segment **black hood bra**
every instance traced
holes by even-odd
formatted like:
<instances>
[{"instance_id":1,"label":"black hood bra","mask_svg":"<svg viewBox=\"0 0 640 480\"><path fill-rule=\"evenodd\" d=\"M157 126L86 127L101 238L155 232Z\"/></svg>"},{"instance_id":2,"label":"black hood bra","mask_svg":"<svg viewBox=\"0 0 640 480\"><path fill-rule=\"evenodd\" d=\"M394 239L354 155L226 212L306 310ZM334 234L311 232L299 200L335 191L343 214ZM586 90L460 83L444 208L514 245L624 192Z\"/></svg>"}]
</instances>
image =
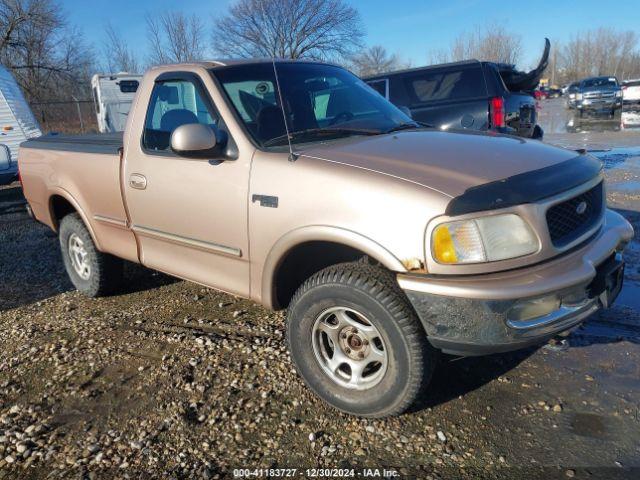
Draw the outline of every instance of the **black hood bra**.
<instances>
[{"instance_id":1,"label":"black hood bra","mask_svg":"<svg viewBox=\"0 0 640 480\"><path fill-rule=\"evenodd\" d=\"M599 175L603 168L602 162L589 154L581 154L573 158L557 164L520 174L514 176L469 188L461 195L452 199L447 206L446 215L453 216L476 212L509 207L522 204L531 203L556 195L585 183Z\"/></svg>"}]
</instances>

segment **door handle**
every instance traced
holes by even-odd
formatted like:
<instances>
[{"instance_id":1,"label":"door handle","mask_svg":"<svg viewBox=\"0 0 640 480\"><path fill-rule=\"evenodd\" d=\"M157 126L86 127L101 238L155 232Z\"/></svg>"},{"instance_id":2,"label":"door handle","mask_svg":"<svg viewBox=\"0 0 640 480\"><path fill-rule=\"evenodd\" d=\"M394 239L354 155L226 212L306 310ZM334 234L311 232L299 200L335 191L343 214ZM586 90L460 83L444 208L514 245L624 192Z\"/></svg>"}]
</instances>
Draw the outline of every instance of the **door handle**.
<instances>
[{"instance_id":1,"label":"door handle","mask_svg":"<svg viewBox=\"0 0 640 480\"><path fill-rule=\"evenodd\" d=\"M130 176L129 183L132 188L142 190L146 189L147 185L147 181L146 177L140 174L131 174Z\"/></svg>"}]
</instances>

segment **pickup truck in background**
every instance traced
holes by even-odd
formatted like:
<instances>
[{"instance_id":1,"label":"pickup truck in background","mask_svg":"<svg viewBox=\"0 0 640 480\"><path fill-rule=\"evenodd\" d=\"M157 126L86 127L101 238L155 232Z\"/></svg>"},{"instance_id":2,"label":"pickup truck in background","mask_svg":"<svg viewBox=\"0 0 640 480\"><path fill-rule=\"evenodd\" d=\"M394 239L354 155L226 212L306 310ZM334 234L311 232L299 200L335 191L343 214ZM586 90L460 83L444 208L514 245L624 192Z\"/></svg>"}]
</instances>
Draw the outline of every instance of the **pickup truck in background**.
<instances>
[{"instance_id":1,"label":"pickup truck in background","mask_svg":"<svg viewBox=\"0 0 640 480\"><path fill-rule=\"evenodd\" d=\"M606 208L602 162L589 155L507 135L448 131L422 127L348 71L336 66L313 62L249 60L162 66L147 71L140 84L123 134L74 136L48 135L22 144L19 164L24 191L32 215L58 233L64 265L73 284L88 296L108 295L122 288L123 259L216 289L252 299L271 309L287 309L287 338L292 360L307 385L331 406L352 414L373 417L397 414L408 408L429 382L439 354L478 355L511 350L538 343L575 326L614 301L622 285L624 247L634 235L631 226L622 216Z\"/></svg>"},{"instance_id":2,"label":"pickup truck in background","mask_svg":"<svg viewBox=\"0 0 640 480\"><path fill-rule=\"evenodd\" d=\"M579 111L580 117L587 113L607 113L614 116L617 111L622 109L623 99L623 92L616 78L604 76L605 77L595 77L583 79L579 84L575 96L575 108Z\"/></svg>"},{"instance_id":3,"label":"pickup truck in background","mask_svg":"<svg viewBox=\"0 0 640 480\"><path fill-rule=\"evenodd\" d=\"M409 111L413 119L443 130L464 129L484 131L488 130L541 140L544 131L537 123L537 114L534 93L548 62L550 44L546 39L545 50L537 68L528 73L516 71L513 65L499 64L492 62L473 60L415 68L366 77L365 81L381 95L396 105Z\"/></svg>"}]
</instances>

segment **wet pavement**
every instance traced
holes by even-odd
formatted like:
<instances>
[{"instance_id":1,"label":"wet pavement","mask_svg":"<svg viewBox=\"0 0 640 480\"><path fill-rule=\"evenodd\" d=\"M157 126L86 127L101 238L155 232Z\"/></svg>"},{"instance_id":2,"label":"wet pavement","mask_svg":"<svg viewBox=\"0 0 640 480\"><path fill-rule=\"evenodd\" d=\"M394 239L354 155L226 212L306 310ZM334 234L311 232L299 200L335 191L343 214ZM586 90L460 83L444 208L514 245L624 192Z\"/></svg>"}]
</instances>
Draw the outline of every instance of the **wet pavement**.
<instances>
[{"instance_id":1,"label":"wet pavement","mask_svg":"<svg viewBox=\"0 0 640 480\"><path fill-rule=\"evenodd\" d=\"M538 122L543 128L545 133L544 137L547 142L571 148L586 148L590 150L599 150L614 147L640 147L640 107L631 108L625 107L622 112L618 111L615 115L601 114L586 114L582 117L577 111L566 108L566 101L562 98L541 100L537 102L538 108Z\"/></svg>"}]
</instances>

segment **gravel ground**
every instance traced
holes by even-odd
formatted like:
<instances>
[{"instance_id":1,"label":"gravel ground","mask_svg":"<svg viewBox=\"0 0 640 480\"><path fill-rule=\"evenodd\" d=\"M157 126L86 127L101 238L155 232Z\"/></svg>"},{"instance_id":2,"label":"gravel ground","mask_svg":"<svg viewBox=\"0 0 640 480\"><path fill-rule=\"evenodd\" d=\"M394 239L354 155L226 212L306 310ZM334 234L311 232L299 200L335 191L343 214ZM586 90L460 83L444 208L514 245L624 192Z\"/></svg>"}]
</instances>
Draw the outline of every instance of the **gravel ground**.
<instances>
[{"instance_id":1,"label":"gravel ground","mask_svg":"<svg viewBox=\"0 0 640 480\"><path fill-rule=\"evenodd\" d=\"M401 476L420 478L635 478L640 474L640 346L639 243L633 242L628 256L627 283L618 306L597 315L565 340L519 352L472 359L443 358L430 389L412 411L400 417L382 420L361 420L332 411L313 396L295 374L284 343L284 316L237 298L130 265L120 294L90 301L73 290L64 273L55 235L25 216L19 185L0 190L0 478L228 478L235 468L396 468ZM609 152L607 174L613 186L609 199L640 231L640 203L632 183L640 180L637 156ZM313 473L299 470L296 477Z\"/></svg>"}]
</instances>

